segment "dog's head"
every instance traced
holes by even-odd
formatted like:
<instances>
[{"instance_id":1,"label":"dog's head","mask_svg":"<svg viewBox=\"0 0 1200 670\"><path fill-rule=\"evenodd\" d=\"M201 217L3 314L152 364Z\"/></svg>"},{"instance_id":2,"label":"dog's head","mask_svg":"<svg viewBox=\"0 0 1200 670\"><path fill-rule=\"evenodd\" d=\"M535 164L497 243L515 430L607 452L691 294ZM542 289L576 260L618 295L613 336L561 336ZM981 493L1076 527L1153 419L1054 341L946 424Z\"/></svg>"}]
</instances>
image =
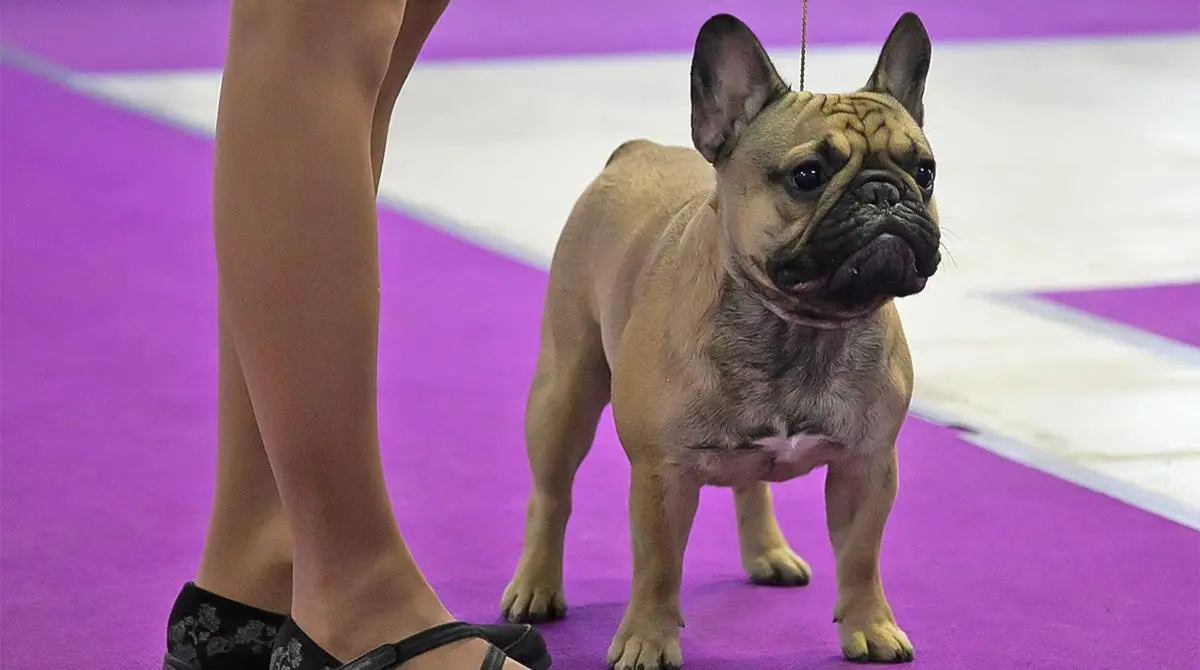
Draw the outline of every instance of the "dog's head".
<instances>
[{"instance_id":1,"label":"dog's head","mask_svg":"<svg viewBox=\"0 0 1200 670\"><path fill-rule=\"evenodd\" d=\"M781 79L755 35L739 20L723 13L708 20L699 31L691 68L692 134L695 147L717 170L716 204L734 273L751 284L776 309L797 320L830 325L849 322L872 312L890 299L919 293L940 264L940 235L933 195L936 168L934 156L923 131L923 94L932 51L927 33L917 15L908 12L897 21L865 86L855 93L833 95L794 91Z\"/></svg>"}]
</instances>

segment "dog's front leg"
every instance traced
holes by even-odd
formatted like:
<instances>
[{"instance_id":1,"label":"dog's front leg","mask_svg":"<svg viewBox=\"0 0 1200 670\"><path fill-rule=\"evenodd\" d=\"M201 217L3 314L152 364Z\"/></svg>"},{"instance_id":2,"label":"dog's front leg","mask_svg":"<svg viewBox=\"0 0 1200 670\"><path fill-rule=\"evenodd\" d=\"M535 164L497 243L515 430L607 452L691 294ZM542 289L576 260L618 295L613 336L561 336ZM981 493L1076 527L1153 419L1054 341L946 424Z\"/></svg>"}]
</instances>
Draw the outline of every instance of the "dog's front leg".
<instances>
[{"instance_id":1,"label":"dog's front leg","mask_svg":"<svg viewBox=\"0 0 1200 670\"><path fill-rule=\"evenodd\" d=\"M676 468L656 460L652 462L633 461L630 502L633 560L633 578L630 602L607 654L608 664L620 670L665 670L682 666L682 654L679 642L679 628L682 624L680 597L683 555L698 503L700 484L698 480Z\"/></svg>"},{"instance_id":2,"label":"dog's front leg","mask_svg":"<svg viewBox=\"0 0 1200 670\"><path fill-rule=\"evenodd\" d=\"M836 560L838 599L834 614L843 654L848 660L895 662L910 661L913 657L913 647L907 636L898 626L885 596L880 577L879 560L883 531L897 492L897 461L894 443L849 452L830 463L826 480L827 521Z\"/></svg>"}]
</instances>

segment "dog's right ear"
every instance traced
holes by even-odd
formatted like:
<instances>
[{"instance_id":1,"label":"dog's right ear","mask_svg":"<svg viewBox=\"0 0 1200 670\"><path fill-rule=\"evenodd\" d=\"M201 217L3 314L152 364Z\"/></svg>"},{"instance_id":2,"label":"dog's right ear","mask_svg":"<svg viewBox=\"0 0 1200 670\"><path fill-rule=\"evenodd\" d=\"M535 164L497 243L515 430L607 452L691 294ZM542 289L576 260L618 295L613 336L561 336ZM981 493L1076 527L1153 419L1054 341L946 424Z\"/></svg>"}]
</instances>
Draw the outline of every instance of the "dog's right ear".
<instances>
[{"instance_id":1,"label":"dog's right ear","mask_svg":"<svg viewBox=\"0 0 1200 670\"><path fill-rule=\"evenodd\" d=\"M744 23L729 14L718 14L704 23L697 37L691 68L692 137L695 148L711 163L717 164L731 153L742 132L765 107L789 92L789 87L780 77L758 39Z\"/></svg>"}]
</instances>

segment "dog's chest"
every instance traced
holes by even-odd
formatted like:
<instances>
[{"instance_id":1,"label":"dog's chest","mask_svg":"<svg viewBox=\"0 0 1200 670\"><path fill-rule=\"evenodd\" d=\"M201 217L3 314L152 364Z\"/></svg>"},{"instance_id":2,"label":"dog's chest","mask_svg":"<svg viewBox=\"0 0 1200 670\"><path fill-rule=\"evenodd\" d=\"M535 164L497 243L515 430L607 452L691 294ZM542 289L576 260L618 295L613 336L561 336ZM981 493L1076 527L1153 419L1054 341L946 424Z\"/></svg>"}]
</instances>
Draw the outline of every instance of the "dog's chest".
<instances>
[{"instance_id":1,"label":"dog's chest","mask_svg":"<svg viewBox=\"0 0 1200 670\"><path fill-rule=\"evenodd\" d=\"M784 481L807 473L826 462L834 441L827 436L810 433L800 433L788 435L785 431L744 443L732 448L699 450L695 455L695 466L704 483L720 486L737 486L757 481Z\"/></svg>"},{"instance_id":2,"label":"dog's chest","mask_svg":"<svg viewBox=\"0 0 1200 670\"><path fill-rule=\"evenodd\" d=\"M764 455L776 461L786 463L798 461L823 442L829 441L827 437L813 434L801 433L787 436L780 434L753 441L751 444L760 447Z\"/></svg>"}]
</instances>

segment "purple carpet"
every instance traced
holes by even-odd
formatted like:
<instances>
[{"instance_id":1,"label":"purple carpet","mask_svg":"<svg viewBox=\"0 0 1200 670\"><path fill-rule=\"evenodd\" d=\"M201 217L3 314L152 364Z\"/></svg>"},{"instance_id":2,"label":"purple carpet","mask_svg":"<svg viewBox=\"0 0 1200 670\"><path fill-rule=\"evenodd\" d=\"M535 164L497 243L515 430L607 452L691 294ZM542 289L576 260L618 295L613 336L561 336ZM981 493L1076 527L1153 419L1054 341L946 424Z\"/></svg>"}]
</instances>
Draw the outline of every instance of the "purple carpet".
<instances>
[{"instance_id":1,"label":"purple carpet","mask_svg":"<svg viewBox=\"0 0 1200 670\"><path fill-rule=\"evenodd\" d=\"M690 50L701 22L716 12L734 11L770 46L797 45L800 38L800 0L605 0L598 2L551 0L454 0L422 56L431 59L554 56L632 52ZM0 39L5 45L33 52L70 69L92 71L215 68L223 62L229 0L4 0ZM1121 34L1200 29L1200 3L1195 0L1007 0L905 0L855 0L811 0L810 32L813 43L880 42L899 14L910 9L922 14L935 40Z\"/></svg>"},{"instance_id":2,"label":"purple carpet","mask_svg":"<svg viewBox=\"0 0 1200 670\"><path fill-rule=\"evenodd\" d=\"M1059 292L1040 294L1039 298L1064 307L1185 344L1200 348L1200 282L1189 283Z\"/></svg>"},{"instance_id":3,"label":"purple carpet","mask_svg":"<svg viewBox=\"0 0 1200 670\"><path fill-rule=\"evenodd\" d=\"M6 68L0 121L3 252L2 394L3 448L0 567L0 667L27 670L160 668L165 616L175 589L195 571L211 494L214 438L215 310L210 218L210 142L102 105ZM902 485L883 555L887 587L899 619L915 641L920 668L1194 669L1200 628L1200 534L969 446L946 430L913 419L902 435ZM385 211L380 225L383 266L382 429L386 465L399 516L417 556L453 609L463 617L490 619L518 554L528 479L521 437L522 406L534 358L544 274ZM683 598L690 625L682 632L690 668L842 668L830 615L834 600L831 554L824 529L820 474L776 488L782 525L816 572L813 586L797 591L747 586L739 568L730 494L707 490L689 549ZM628 592L627 465L607 420L579 479L565 569L571 616L545 629L560 669L599 668Z\"/></svg>"}]
</instances>

